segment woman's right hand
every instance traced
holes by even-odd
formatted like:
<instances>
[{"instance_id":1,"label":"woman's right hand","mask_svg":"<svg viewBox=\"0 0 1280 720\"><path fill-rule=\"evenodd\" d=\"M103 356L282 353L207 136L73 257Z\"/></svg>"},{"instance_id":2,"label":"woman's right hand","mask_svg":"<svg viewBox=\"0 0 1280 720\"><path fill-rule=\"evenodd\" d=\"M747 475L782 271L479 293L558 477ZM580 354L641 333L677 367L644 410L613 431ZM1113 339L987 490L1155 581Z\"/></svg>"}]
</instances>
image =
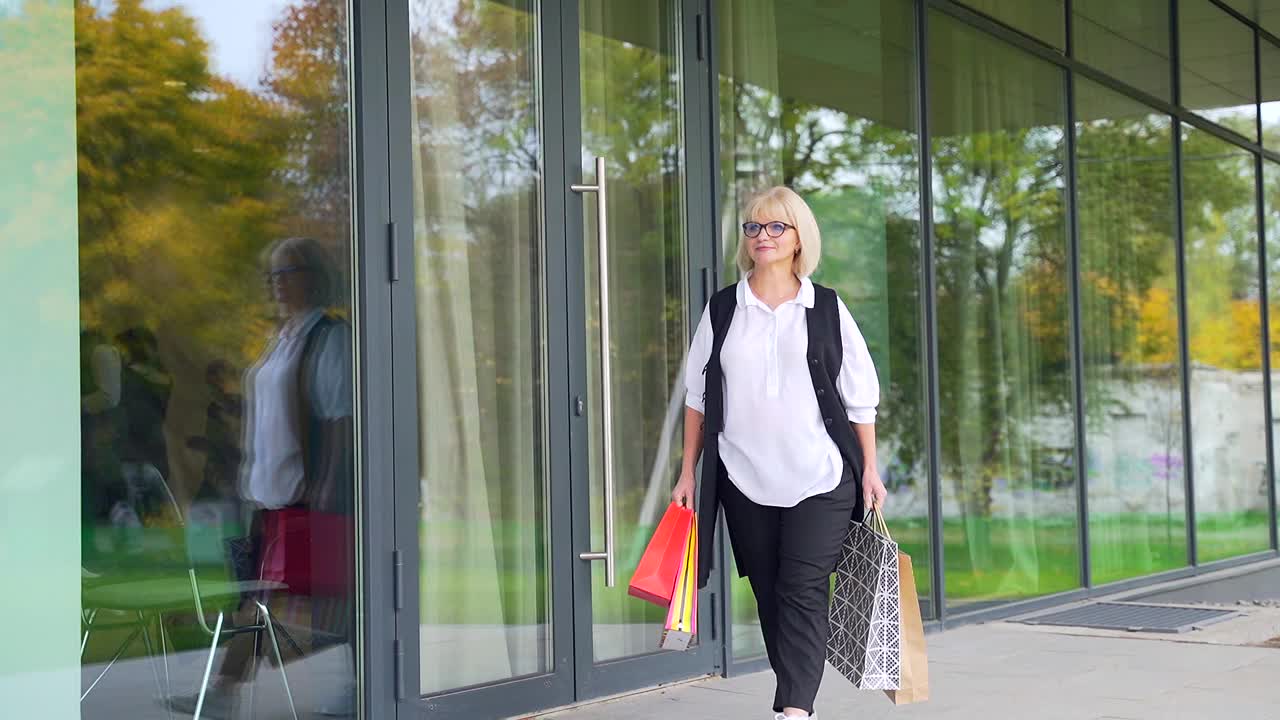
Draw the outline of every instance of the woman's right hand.
<instances>
[{"instance_id":1,"label":"woman's right hand","mask_svg":"<svg viewBox=\"0 0 1280 720\"><path fill-rule=\"evenodd\" d=\"M684 507L692 509L694 505L695 479L693 472L683 471L671 495L672 501Z\"/></svg>"}]
</instances>

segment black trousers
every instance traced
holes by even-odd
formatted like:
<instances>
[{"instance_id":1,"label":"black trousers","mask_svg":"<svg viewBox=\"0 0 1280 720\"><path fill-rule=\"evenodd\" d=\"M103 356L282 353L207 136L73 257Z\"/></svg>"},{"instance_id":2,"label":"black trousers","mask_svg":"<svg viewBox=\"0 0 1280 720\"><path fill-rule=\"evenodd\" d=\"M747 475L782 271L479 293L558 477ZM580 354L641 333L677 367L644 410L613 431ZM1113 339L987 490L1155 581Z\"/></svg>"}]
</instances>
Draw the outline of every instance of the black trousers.
<instances>
[{"instance_id":1,"label":"black trousers","mask_svg":"<svg viewBox=\"0 0 1280 720\"><path fill-rule=\"evenodd\" d=\"M858 486L847 466L840 483L833 491L808 498L790 508L758 505L744 496L721 470L719 492L739 573L748 577L755 596L768 657L777 679L774 713L793 706L813 714L815 699L823 673L830 629L828 623L830 576L835 569L857 500Z\"/></svg>"}]
</instances>

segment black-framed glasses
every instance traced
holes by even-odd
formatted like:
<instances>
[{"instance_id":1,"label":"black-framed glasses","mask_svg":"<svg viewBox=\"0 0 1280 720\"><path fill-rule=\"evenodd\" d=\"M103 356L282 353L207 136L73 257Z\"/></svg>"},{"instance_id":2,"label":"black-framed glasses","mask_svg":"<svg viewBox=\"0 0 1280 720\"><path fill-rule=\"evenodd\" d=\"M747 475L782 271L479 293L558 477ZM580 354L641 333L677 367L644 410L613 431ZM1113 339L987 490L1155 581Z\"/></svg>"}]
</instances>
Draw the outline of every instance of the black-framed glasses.
<instances>
[{"instance_id":1,"label":"black-framed glasses","mask_svg":"<svg viewBox=\"0 0 1280 720\"><path fill-rule=\"evenodd\" d=\"M280 280L291 274L309 269L307 265L289 265L262 272L264 281L269 284L275 281Z\"/></svg>"},{"instance_id":2,"label":"black-framed glasses","mask_svg":"<svg viewBox=\"0 0 1280 720\"><path fill-rule=\"evenodd\" d=\"M762 229L772 238L777 238L782 236L786 230L795 226L779 221L773 221L768 223L750 222L743 223L742 228L746 237L750 238L754 238L758 237Z\"/></svg>"}]
</instances>

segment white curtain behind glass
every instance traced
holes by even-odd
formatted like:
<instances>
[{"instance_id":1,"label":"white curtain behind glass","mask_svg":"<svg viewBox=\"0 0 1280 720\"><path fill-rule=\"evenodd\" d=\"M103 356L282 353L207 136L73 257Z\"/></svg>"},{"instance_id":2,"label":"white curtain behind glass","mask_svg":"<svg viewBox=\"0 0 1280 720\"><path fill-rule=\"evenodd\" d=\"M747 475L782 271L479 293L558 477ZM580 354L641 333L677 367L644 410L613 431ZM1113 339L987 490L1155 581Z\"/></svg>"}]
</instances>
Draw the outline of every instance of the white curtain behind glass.
<instances>
[{"instance_id":1,"label":"white curtain behind glass","mask_svg":"<svg viewBox=\"0 0 1280 720\"><path fill-rule=\"evenodd\" d=\"M541 400L541 348L538 221L533 16L503 4L470 0L426 0L414 8L414 245L417 300L422 513L421 539L422 687L425 693L548 670L548 654Z\"/></svg>"},{"instance_id":2,"label":"white curtain behind glass","mask_svg":"<svg viewBox=\"0 0 1280 720\"><path fill-rule=\"evenodd\" d=\"M1062 146L1061 108L1061 78L985 36L946 22L935 23L930 102L933 137L935 214L939 227L940 302L956 315L950 329L941 328L943 382L954 383L941 421L955 440L944 451L943 468L964 520L966 552L975 571L997 573L999 582L982 590L1000 598L1041 593L1043 555L1037 525L1072 508L1055 506L1038 488L1045 479L1045 447L1070 445L1070 403L1054 396L1064 377L1044 377L1046 334L1069 320L1035 288L1036 276L1046 273L1046 259L1064 248L1065 238L1054 220L1062 211L1060 199L1043 194L1061 183L1061 171L1053 163ZM1008 566L992 554L993 543L1009 550ZM1055 279L1065 285L1066 266Z\"/></svg>"}]
</instances>

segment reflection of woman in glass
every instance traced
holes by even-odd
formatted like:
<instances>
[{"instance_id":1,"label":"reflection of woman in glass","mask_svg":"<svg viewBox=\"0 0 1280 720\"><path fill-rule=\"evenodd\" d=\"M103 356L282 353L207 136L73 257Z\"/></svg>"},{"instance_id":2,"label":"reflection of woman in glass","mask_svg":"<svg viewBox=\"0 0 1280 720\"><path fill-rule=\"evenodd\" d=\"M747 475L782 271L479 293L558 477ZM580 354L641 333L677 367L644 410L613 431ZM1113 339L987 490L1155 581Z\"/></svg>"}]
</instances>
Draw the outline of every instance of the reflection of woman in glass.
<instances>
[{"instance_id":1,"label":"reflection of woman in glass","mask_svg":"<svg viewBox=\"0 0 1280 720\"><path fill-rule=\"evenodd\" d=\"M714 295L697 329L688 360L683 470L672 498L692 508L698 455L706 448L700 503L700 585L705 585L710 571L711 538L719 506L723 506L738 571L749 579L756 600L769 661L778 678L773 709L778 718L811 717L824 666L828 636L829 582L852 517L861 519L863 507L882 504L886 493L876 469L874 423L879 391L875 368L856 323L837 294L808 280L819 261L820 234L808 204L787 187L776 187L759 195L747 205L737 263L746 277Z\"/></svg>"},{"instance_id":2,"label":"reflection of woman in glass","mask_svg":"<svg viewBox=\"0 0 1280 720\"><path fill-rule=\"evenodd\" d=\"M81 438L82 562L87 569L98 570L107 546L105 538L100 537L100 528L108 524L111 505L124 495L120 453L120 445L127 432L126 420L121 406L121 356L118 348L108 342L102 332L86 328L81 334L80 345L81 351Z\"/></svg>"},{"instance_id":3,"label":"reflection of woman in glass","mask_svg":"<svg viewBox=\"0 0 1280 720\"><path fill-rule=\"evenodd\" d=\"M156 335L146 327L132 327L116 336L116 343L120 349L123 361L121 372L121 404L127 419L128 431L123 443L122 456L126 461L150 464L165 478L170 478L164 427L172 386L172 379L161 360Z\"/></svg>"},{"instance_id":4,"label":"reflection of woman in glass","mask_svg":"<svg viewBox=\"0 0 1280 720\"><path fill-rule=\"evenodd\" d=\"M268 249L265 279L277 307L279 323L269 345L245 376L245 425L239 494L256 510L252 524L252 540L261 579L282 589L267 593L266 603L291 636L304 635L299 650L309 654L338 644L349 644L352 606L351 564L353 471L352 456L352 352L349 325L329 311L337 299L338 277L321 246L309 237L279 240ZM252 679L254 644L251 634L233 637L204 707L206 717L231 716L238 685ZM354 687L349 666L335 682L320 683L322 687ZM181 698L174 704L190 713L195 698Z\"/></svg>"}]
</instances>

